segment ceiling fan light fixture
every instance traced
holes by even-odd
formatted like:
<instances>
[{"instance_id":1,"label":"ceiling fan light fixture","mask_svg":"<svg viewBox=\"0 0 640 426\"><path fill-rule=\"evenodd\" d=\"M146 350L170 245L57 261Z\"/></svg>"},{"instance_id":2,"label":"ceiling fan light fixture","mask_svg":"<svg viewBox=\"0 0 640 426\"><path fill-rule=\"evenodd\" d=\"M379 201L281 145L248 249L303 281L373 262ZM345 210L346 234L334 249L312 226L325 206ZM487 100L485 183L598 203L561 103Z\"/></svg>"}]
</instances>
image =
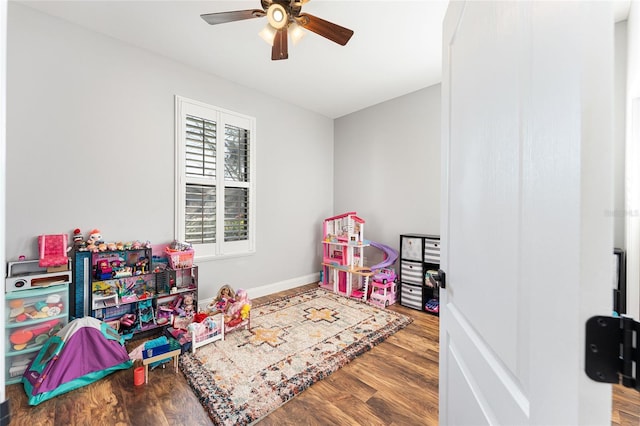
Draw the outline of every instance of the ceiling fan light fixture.
<instances>
[{"instance_id":1,"label":"ceiling fan light fixture","mask_svg":"<svg viewBox=\"0 0 640 426\"><path fill-rule=\"evenodd\" d=\"M288 59L288 43L297 44L306 33L304 30L313 32L331 41L343 46L347 44L354 32L349 29L313 15L301 12L302 6L309 0L260 0L261 9L231 10L233 11L201 14L201 18L210 25L216 25L230 22L267 17L268 25L258 33L268 44L272 46L271 59L276 60Z\"/></svg>"},{"instance_id":2,"label":"ceiling fan light fixture","mask_svg":"<svg viewBox=\"0 0 640 426\"><path fill-rule=\"evenodd\" d=\"M289 26L288 30L292 41L293 45L296 45L306 34L306 33L302 27L294 22L292 22Z\"/></svg>"},{"instance_id":3,"label":"ceiling fan light fixture","mask_svg":"<svg viewBox=\"0 0 640 426\"><path fill-rule=\"evenodd\" d=\"M277 3L272 3L269 7L267 11L267 18L270 25L277 30L284 28L288 22L288 17L287 13L285 9L281 4Z\"/></svg>"},{"instance_id":4,"label":"ceiling fan light fixture","mask_svg":"<svg viewBox=\"0 0 640 426\"><path fill-rule=\"evenodd\" d=\"M275 37L277 31L269 24L267 24L258 34L263 40L271 46L273 46Z\"/></svg>"}]
</instances>

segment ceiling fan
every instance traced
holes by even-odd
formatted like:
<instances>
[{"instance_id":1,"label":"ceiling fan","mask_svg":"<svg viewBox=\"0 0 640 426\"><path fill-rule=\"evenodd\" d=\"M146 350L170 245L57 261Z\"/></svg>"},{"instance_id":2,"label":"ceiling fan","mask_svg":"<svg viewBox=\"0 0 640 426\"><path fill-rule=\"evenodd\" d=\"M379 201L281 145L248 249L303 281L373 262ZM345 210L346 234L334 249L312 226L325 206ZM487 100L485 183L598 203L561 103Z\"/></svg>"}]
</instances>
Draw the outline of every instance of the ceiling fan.
<instances>
[{"instance_id":1,"label":"ceiling fan","mask_svg":"<svg viewBox=\"0 0 640 426\"><path fill-rule=\"evenodd\" d=\"M301 13L302 5L310 0L261 0L262 9L253 9L204 14L200 15L207 23L214 25L236 21L262 17L266 16L269 22L259 35L273 46L271 60L282 60L288 58L288 35L291 35L294 44L303 34L302 27L343 46L348 42L354 31L306 13Z\"/></svg>"}]
</instances>

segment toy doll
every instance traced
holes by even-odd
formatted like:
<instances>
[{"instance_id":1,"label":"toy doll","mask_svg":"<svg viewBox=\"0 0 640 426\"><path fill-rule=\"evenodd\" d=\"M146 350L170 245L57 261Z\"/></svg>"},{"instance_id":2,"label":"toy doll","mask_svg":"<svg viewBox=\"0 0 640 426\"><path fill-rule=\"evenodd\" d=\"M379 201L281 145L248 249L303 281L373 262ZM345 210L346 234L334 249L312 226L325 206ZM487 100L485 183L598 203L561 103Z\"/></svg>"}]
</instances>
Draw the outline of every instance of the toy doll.
<instances>
[{"instance_id":1,"label":"toy doll","mask_svg":"<svg viewBox=\"0 0 640 426\"><path fill-rule=\"evenodd\" d=\"M223 285L219 290L217 295L213 302L207 308L214 313L217 312L226 312L231 303L233 303L235 296L233 289L228 285Z\"/></svg>"},{"instance_id":2,"label":"toy doll","mask_svg":"<svg viewBox=\"0 0 640 426\"><path fill-rule=\"evenodd\" d=\"M194 297L193 294L189 293L184 295L183 301L183 305L182 309L184 310L184 316L190 317L194 315L195 313L194 301Z\"/></svg>"}]
</instances>

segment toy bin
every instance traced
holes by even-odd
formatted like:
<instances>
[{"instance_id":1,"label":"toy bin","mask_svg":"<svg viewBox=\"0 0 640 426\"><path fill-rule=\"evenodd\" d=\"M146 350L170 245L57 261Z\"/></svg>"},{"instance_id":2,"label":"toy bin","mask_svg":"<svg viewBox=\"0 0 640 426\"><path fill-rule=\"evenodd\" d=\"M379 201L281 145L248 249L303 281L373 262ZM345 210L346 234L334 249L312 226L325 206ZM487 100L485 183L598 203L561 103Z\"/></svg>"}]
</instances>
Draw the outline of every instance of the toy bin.
<instances>
[{"instance_id":1,"label":"toy bin","mask_svg":"<svg viewBox=\"0 0 640 426\"><path fill-rule=\"evenodd\" d=\"M190 249L185 251L173 251L167 250L166 253L169 262L169 266L173 269L180 269L189 268L193 266L194 254L194 249Z\"/></svg>"},{"instance_id":2,"label":"toy bin","mask_svg":"<svg viewBox=\"0 0 640 426\"><path fill-rule=\"evenodd\" d=\"M5 336L5 384L19 383L28 365L37 355L40 349L49 338L65 326L68 322L68 284L10 292L5 295L5 314L4 318Z\"/></svg>"},{"instance_id":3,"label":"toy bin","mask_svg":"<svg viewBox=\"0 0 640 426\"><path fill-rule=\"evenodd\" d=\"M423 310L422 294L423 288L419 285L414 285L405 283L401 283L401 305L410 308L419 310Z\"/></svg>"}]
</instances>

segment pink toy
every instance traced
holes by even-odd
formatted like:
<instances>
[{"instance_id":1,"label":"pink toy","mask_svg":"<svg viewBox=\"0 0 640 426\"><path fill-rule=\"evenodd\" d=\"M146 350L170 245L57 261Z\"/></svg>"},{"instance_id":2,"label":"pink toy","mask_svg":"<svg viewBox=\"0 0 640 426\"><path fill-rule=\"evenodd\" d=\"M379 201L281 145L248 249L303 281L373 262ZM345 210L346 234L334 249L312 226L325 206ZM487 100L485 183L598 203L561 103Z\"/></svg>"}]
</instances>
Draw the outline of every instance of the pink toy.
<instances>
[{"instance_id":1,"label":"pink toy","mask_svg":"<svg viewBox=\"0 0 640 426\"><path fill-rule=\"evenodd\" d=\"M225 328L229 331L240 327L244 325L247 327L249 326L250 316L251 302L246 291L241 289L236 292L235 301L229 306L227 312L224 316Z\"/></svg>"},{"instance_id":2,"label":"pink toy","mask_svg":"<svg viewBox=\"0 0 640 426\"><path fill-rule=\"evenodd\" d=\"M383 268L373 275L373 281L379 282L383 283L383 284L391 281L395 281L396 277L395 271L393 269L387 268Z\"/></svg>"},{"instance_id":3,"label":"pink toy","mask_svg":"<svg viewBox=\"0 0 640 426\"><path fill-rule=\"evenodd\" d=\"M68 261L67 252L67 242L68 238L66 234L59 234L55 235L41 235L38 237L39 253L39 267L54 267L67 265Z\"/></svg>"},{"instance_id":4,"label":"pink toy","mask_svg":"<svg viewBox=\"0 0 640 426\"><path fill-rule=\"evenodd\" d=\"M395 303L397 298L397 284L393 281L382 283L383 282L374 281L371 285L372 289L369 302L373 305L383 308Z\"/></svg>"},{"instance_id":5,"label":"pink toy","mask_svg":"<svg viewBox=\"0 0 640 426\"><path fill-rule=\"evenodd\" d=\"M364 238L364 229L365 221L354 212L348 212L328 218L323 221L323 234L322 243L323 247L322 268L320 276L320 286L333 292L366 301L371 293L370 281L377 281L383 283L392 282L396 279L394 270L390 267L397 261L398 251L391 247L374 241L369 241ZM364 249L369 246L380 250L383 255L383 261L372 266L364 265L365 254ZM395 297L384 301L391 303L395 302Z\"/></svg>"},{"instance_id":6,"label":"pink toy","mask_svg":"<svg viewBox=\"0 0 640 426\"><path fill-rule=\"evenodd\" d=\"M247 292L243 289L239 289L236 294L236 297L234 302L229 305L227 312L228 320L230 321L236 319L243 320L247 318L251 305Z\"/></svg>"}]
</instances>

